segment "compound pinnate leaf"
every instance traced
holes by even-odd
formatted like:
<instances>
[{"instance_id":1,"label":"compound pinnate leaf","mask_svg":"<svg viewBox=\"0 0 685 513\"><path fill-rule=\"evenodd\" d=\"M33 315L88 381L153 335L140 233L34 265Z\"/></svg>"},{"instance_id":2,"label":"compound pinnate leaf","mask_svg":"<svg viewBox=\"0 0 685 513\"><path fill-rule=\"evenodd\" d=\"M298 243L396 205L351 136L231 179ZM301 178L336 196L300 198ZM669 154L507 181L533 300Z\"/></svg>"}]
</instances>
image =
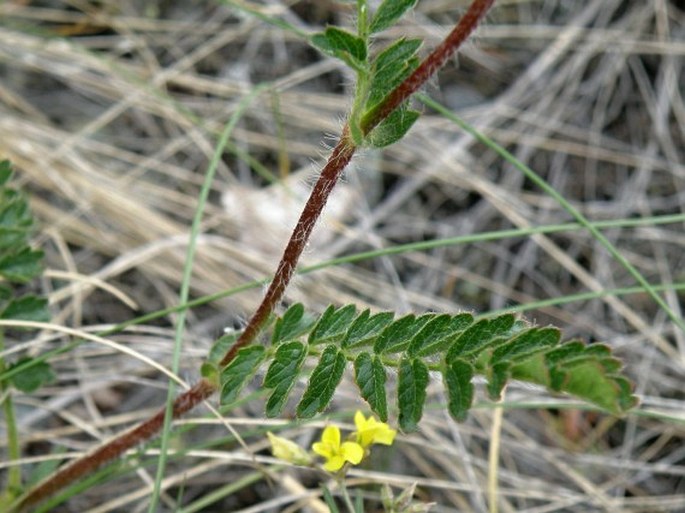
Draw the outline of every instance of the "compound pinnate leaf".
<instances>
[{"instance_id":1,"label":"compound pinnate leaf","mask_svg":"<svg viewBox=\"0 0 685 513\"><path fill-rule=\"evenodd\" d=\"M327 27L325 31L314 35L311 38L312 44L328 55L339 58L354 68L358 69L363 67L367 57L367 49L366 44L363 39L351 33L336 27Z\"/></svg>"},{"instance_id":2,"label":"compound pinnate leaf","mask_svg":"<svg viewBox=\"0 0 685 513\"><path fill-rule=\"evenodd\" d=\"M259 345L253 345L240 349L237 353L235 357L221 372L220 380L221 384L220 404L228 404L234 401L242 389L255 372L264 358L265 354L265 350L263 346Z\"/></svg>"},{"instance_id":3,"label":"compound pinnate leaf","mask_svg":"<svg viewBox=\"0 0 685 513\"><path fill-rule=\"evenodd\" d=\"M303 304L298 303L291 306L276 322L272 336L272 344L276 344L282 341L292 340L308 332L316 320L313 316L306 314Z\"/></svg>"},{"instance_id":4,"label":"compound pinnate leaf","mask_svg":"<svg viewBox=\"0 0 685 513\"><path fill-rule=\"evenodd\" d=\"M476 356L496 339L502 337L506 336L514 325L515 319L512 314L507 314L491 319L484 319L477 322L465 330L454 342L450 348L447 355L447 360L451 362L454 358L474 355Z\"/></svg>"},{"instance_id":5,"label":"compound pinnate leaf","mask_svg":"<svg viewBox=\"0 0 685 513\"><path fill-rule=\"evenodd\" d=\"M419 117L420 113L418 111L410 110L405 107L400 107L395 110L368 134L366 140L371 147L378 148L382 148L390 145L404 137L409 130Z\"/></svg>"},{"instance_id":6,"label":"compound pinnate leaf","mask_svg":"<svg viewBox=\"0 0 685 513\"><path fill-rule=\"evenodd\" d=\"M25 393L32 393L48 382L54 381L55 376L49 364L43 361L34 361L30 358L23 358L10 367L8 370L26 366L26 368L21 370L14 374L9 379L10 383L17 389ZM26 365L31 362L30 366Z\"/></svg>"},{"instance_id":7,"label":"compound pinnate leaf","mask_svg":"<svg viewBox=\"0 0 685 513\"><path fill-rule=\"evenodd\" d=\"M408 358L403 358L400 363L399 369L398 392L399 423L402 430L408 432L416 430L419 422L422 416L423 406L426 400L426 390L429 379L428 366L420 359L416 358L412 359Z\"/></svg>"},{"instance_id":8,"label":"compound pinnate leaf","mask_svg":"<svg viewBox=\"0 0 685 513\"><path fill-rule=\"evenodd\" d=\"M298 341L290 341L280 345L276 351L274 359L269 367L263 382L264 387L273 389L266 406L266 415L271 418L279 415L299 374L300 369L304 361L307 354L306 346L302 343Z\"/></svg>"},{"instance_id":9,"label":"compound pinnate leaf","mask_svg":"<svg viewBox=\"0 0 685 513\"><path fill-rule=\"evenodd\" d=\"M415 5L418 0L384 0L374 14L369 29L371 33L379 32L388 28L395 24L404 13Z\"/></svg>"},{"instance_id":10,"label":"compound pinnate leaf","mask_svg":"<svg viewBox=\"0 0 685 513\"><path fill-rule=\"evenodd\" d=\"M560 333L556 328L531 326L528 322L507 314L474 322L470 313L408 315L395 320L390 312L372 315L368 309L357 315L354 304L338 308L330 306L315 323L297 329L297 338L326 345L297 409L298 417L310 417L326 408L339 384L348 360L354 361L355 379L362 396L381 419L387 418L387 399L386 380L388 369L398 368L397 397L401 429L408 431L415 429L421 417L429 378L428 361L442 374L448 400L448 410L455 419L463 420L472 405L474 392L472 378L476 373L487 378L487 388L491 397L498 398L504 386L513 378L542 385L553 391L569 393L615 413L620 413L636 404L630 384L621 373L621 362L614 357L607 346L600 344L586 345L577 341L560 343ZM267 415L274 416L280 412L310 350L302 340L279 341L263 386L273 390L267 406ZM296 326L305 313L299 307L291 312L288 322L275 322L283 334L283 326Z\"/></svg>"},{"instance_id":11,"label":"compound pinnate leaf","mask_svg":"<svg viewBox=\"0 0 685 513\"><path fill-rule=\"evenodd\" d=\"M11 299L0 314L0 319L8 319L41 322L46 322L50 320L50 314L48 308L48 301L44 298L32 295L26 295L19 298Z\"/></svg>"},{"instance_id":12,"label":"compound pinnate leaf","mask_svg":"<svg viewBox=\"0 0 685 513\"><path fill-rule=\"evenodd\" d=\"M334 345L330 345L325 348L318 364L313 371L307 387L297 408L297 415L301 418L311 418L315 413L323 411L326 408L342 378L346 363L345 354Z\"/></svg>"},{"instance_id":13,"label":"compound pinnate leaf","mask_svg":"<svg viewBox=\"0 0 685 513\"><path fill-rule=\"evenodd\" d=\"M349 305L336 309L332 306L328 307L311 332L308 341L310 345L333 342L341 340L344 338L356 314L356 309L354 305Z\"/></svg>"},{"instance_id":14,"label":"compound pinnate leaf","mask_svg":"<svg viewBox=\"0 0 685 513\"><path fill-rule=\"evenodd\" d=\"M474 386L471 381L474 375L474 368L470 363L462 359L457 358L450 362L446 363L443 372L443 378L448 398L448 411L454 419L460 422L465 420L473 402L474 392Z\"/></svg>"},{"instance_id":15,"label":"compound pinnate leaf","mask_svg":"<svg viewBox=\"0 0 685 513\"><path fill-rule=\"evenodd\" d=\"M342 343L342 348L354 348L369 343L377 338L384 329L393 321L394 315L392 312L383 312L371 315L369 310L364 310L354 321L350 327Z\"/></svg>"},{"instance_id":16,"label":"compound pinnate leaf","mask_svg":"<svg viewBox=\"0 0 685 513\"><path fill-rule=\"evenodd\" d=\"M385 386L386 380L386 373L383 365L377 355L373 356L366 352L361 352L354 361L355 375L355 381L359 387L363 399L367 401L372 410L383 422L387 421L387 402Z\"/></svg>"}]
</instances>

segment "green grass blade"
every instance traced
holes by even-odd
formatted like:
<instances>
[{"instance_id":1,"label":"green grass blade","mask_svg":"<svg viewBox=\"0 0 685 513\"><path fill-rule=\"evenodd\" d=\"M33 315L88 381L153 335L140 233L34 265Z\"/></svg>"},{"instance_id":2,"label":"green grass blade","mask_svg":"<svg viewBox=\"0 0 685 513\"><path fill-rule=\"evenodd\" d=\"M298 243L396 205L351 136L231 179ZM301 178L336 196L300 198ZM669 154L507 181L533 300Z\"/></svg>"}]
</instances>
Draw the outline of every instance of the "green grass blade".
<instances>
[{"instance_id":1,"label":"green grass blade","mask_svg":"<svg viewBox=\"0 0 685 513\"><path fill-rule=\"evenodd\" d=\"M266 85L255 87L240 103L236 111L231 117L219 139L216 150L207 169L198 201L198 205L192 223L179 296L179 303L184 304L188 302L190 283L199 232L209 193L220 159L224 152L231 134L238 121L251 102L266 89ZM170 437L170 430L172 418L172 406L176 393L176 387L174 382L170 380L168 390L164 423L161 435L160 453L152 496L151 495L148 511L152 513L156 511L161 490L161 482L164 476ZM172 373L177 374L179 369L183 335L185 327L185 320L187 309L183 309L179 313L176 325L172 364Z\"/></svg>"}]
</instances>

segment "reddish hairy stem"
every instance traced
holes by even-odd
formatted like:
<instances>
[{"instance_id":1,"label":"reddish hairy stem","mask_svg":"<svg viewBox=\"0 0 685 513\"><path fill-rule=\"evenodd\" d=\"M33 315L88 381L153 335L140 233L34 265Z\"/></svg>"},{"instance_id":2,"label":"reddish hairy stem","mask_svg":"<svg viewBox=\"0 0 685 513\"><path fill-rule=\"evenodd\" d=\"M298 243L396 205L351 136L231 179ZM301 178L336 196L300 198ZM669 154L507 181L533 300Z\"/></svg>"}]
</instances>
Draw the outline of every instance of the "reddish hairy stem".
<instances>
[{"instance_id":1,"label":"reddish hairy stem","mask_svg":"<svg viewBox=\"0 0 685 513\"><path fill-rule=\"evenodd\" d=\"M474 0L469 8L446 38L426 57L411 75L386 96L384 100L364 116L361 122L361 128L364 134L368 133L428 81L431 76L445 64L477 26L486 13L493 4L495 0Z\"/></svg>"},{"instance_id":2,"label":"reddish hairy stem","mask_svg":"<svg viewBox=\"0 0 685 513\"><path fill-rule=\"evenodd\" d=\"M95 470L101 466L118 457L128 450L153 437L162 427L166 408L162 408L152 417L140 424L118 435L110 441L84 456L66 465L32 489L20 502L17 509L22 510L37 503L81 477ZM216 390L216 385L205 379L201 379L195 386L181 394L174 402L171 416L176 419L191 410L204 400L211 396Z\"/></svg>"},{"instance_id":3,"label":"reddish hairy stem","mask_svg":"<svg viewBox=\"0 0 685 513\"><path fill-rule=\"evenodd\" d=\"M225 355L219 364L223 367L231 362L239 349L251 343L257 335L281 298L294 273L298 261L308 241L312 231L340 175L351 159L356 149L354 144L349 136L347 126L345 126L339 141L328 160L312 190L305 206L289 240L273 279L261 303L236 342Z\"/></svg>"},{"instance_id":4,"label":"reddish hairy stem","mask_svg":"<svg viewBox=\"0 0 685 513\"><path fill-rule=\"evenodd\" d=\"M221 360L221 367L229 364L240 349L252 343L281 299L293 275L302 252L335 184L354 154L356 149L346 125L339 141L322 171L313 189L284 252L274 277L262 301L239 338ZM422 86L447 60L476 27L495 0L474 0L467 11L443 42L430 53L413 73L388 95L384 101L366 115L361 122L361 130L366 135ZM162 427L165 413L164 407L148 420L123 433L87 455L67 465L29 491L13 510L22 510L39 502L79 478L118 457L131 448L155 436ZM198 384L178 397L171 408L174 420L192 409L215 392L218 386L203 378Z\"/></svg>"}]
</instances>

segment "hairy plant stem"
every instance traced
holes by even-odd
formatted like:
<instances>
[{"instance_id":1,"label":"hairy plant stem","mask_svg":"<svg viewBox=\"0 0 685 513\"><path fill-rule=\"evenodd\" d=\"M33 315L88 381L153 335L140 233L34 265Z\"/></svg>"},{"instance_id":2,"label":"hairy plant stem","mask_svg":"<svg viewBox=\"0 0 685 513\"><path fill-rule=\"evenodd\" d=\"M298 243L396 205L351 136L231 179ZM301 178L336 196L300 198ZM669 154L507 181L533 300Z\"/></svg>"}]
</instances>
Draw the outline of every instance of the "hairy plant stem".
<instances>
[{"instance_id":1,"label":"hairy plant stem","mask_svg":"<svg viewBox=\"0 0 685 513\"><path fill-rule=\"evenodd\" d=\"M297 263L308 241L315 224L323 209L332 190L341 174L351 159L356 149L346 124L343 130L341 137L313 188L286 247L273 279L261 303L236 342L224 356L219 365L225 366L232 360L239 349L248 345L254 340L280 300L295 271Z\"/></svg>"},{"instance_id":2,"label":"hairy plant stem","mask_svg":"<svg viewBox=\"0 0 685 513\"><path fill-rule=\"evenodd\" d=\"M294 273L299 258L308 241L310 234L327 201L328 197L344 168L351 159L356 149L346 125L338 142L313 189L285 250L273 279L261 303L237 341L229 350L221 361L222 366L230 362L240 348L247 346L253 341L282 297L285 290ZM439 46L434 49L422 62L415 71L386 96L378 106L365 115L360 123L364 137L429 80L432 75L450 58L476 27L485 14L492 5L495 0L474 0L469 9Z\"/></svg>"},{"instance_id":3,"label":"hairy plant stem","mask_svg":"<svg viewBox=\"0 0 685 513\"><path fill-rule=\"evenodd\" d=\"M285 249L273 279L263 299L238 339L221 360L221 367L229 364L240 349L252 343L281 299L293 275L303 250L335 184L357 149L346 125L343 130L339 142L333 150L314 187ZM466 12L443 42L430 53L413 73L398 86L375 108L364 116L361 122L362 133L366 135L423 85L451 56L476 27L495 0L474 0ZM117 436L95 450L64 467L24 494L14 506L14 511L20 511L40 502L77 479L118 457L128 450L156 435L163 425L165 408L161 408L154 416L135 427ZM194 387L180 395L173 403L172 418L177 419L216 392L217 384L202 378Z\"/></svg>"},{"instance_id":4,"label":"hairy plant stem","mask_svg":"<svg viewBox=\"0 0 685 513\"><path fill-rule=\"evenodd\" d=\"M39 502L106 463L122 455L126 451L151 438L160 430L163 424L166 409L164 406L153 416L144 422L116 436L111 440L80 458L68 464L36 486L21 498L15 508L21 511ZM204 400L211 396L216 390L216 385L205 379L201 379L196 385L179 396L173 403L173 418L177 418L195 407Z\"/></svg>"}]
</instances>

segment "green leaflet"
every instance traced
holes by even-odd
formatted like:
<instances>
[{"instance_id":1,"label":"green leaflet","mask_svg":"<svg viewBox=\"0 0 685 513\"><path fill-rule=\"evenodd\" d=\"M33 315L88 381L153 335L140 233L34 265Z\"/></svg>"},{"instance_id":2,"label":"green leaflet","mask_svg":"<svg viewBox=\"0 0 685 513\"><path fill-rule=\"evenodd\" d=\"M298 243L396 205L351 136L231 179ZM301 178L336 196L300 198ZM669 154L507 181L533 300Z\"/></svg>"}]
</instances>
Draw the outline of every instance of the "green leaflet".
<instances>
[{"instance_id":1,"label":"green leaflet","mask_svg":"<svg viewBox=\"0 0 685 513\"><path fill-rule=\"evenodd\" d=\"M226 405L236 400L241 390L256 371L265 356L265 348L260 345L253 345L240 349L237 353L234 359L221 371L220 380L221 384L220 403Z\"/></svg>"},{"instance_id":2,"label":"green leaflet","mask_svg":"<svg viewBox=\"0 0 685 513\"><path fill-rule=\"evenodd\" d=\"M353 68L360 71L364 68L367 56L367 49L365 41L359 37L347 31L329 25L324 32L318 33L313 35L310 40L312 44L328 55L341 59Z\"/></svg>"},{"instance_id":3,"label":"green leaflet","mask_svg":"<svg viewBox=\"0 0 685 513\"><path fill-rule=\"evenodd\" d=\"M625 377L619 374L621 367L621 362L611 356L609 348L602 344L585 345L577 340L563 344L548 351L534 355L512 366L509 371L512 378L539 384L557 392L564 392L593 403L610 412L620 415L637 404L637 398L631 394L631 385Z\"/></svg>"},{"instance_id":4,"label":"green leaflet","mask_svg":"<svg viewBox=\"0 0 685 513\"><path fill-rule=\"evenodd\" d=\"M470 363L462 359L458 358L446 364L443 370L443 379L447 394L448 402L448 410L451 416L456 420L460 422L465 420L473 402L474 392L474 386L471 381L474 374L474 368Z\"/></svg>"},{"instance_id":5,"label":"green leaflet","mask_svg":"<svg viewBox=\"0 0 685 513\"><path fill-rule=\"evenodd\" d=\"M374 315L370 315L370 311L367 309L358 316L351 325L342 343L342 348L353 348L367 343L375 339L387 325L391 323L394 317L393 312L382 312Z\"/></svg>"},{"instance_id":6,"label":"green leaflet","mask_svg":"<svg viewBox=\"0 0 685 513\"><path fill-rule=\"evenodd\" d=\"M454 342L447 354L447 360L451 362L454 358L468 356L476 356L484 349L498 338L506 336L509 331L514 325L515 319L512 314L507 314L491 319L484 319L477 322L464 331Z\"/></svg>"},{"instance_id":7,"label":"green leaflet","mask_svg":"<svg viewBox=\"0 0 685 513\"><path fill-rule=\"evenodd\" d=\"M414 56L422 44L422 40L418 39L410 39L400 38L380 52L374 60L373 65L373 72L375 76L387 80L398 74L393 70L405 64L410 58Z\"/></svg>"},{"instance_id":8,"label":"green leaflet","mask_svg":"<svg viewBox=\"0 0 685 513\"><path fill-rule=\"evenodd\" d=\"M42 251L32 249L28 247L26 247L17 252L10 252L0 257L0 276L4 277L5 279L19 283L24 283L39 275L42 271L42 262L44 255Z\"/></svg>"},{"instance_id":9,"label":"green leaflet","mask_svg":"<svg viewBox=\"0 0 685 513\"><path fill-rule=\"evenodd\" d=\"M359 387L362 397L369 405L373 412L377 414L381 421L386 422L388 415L385 385L386 381L386 374L385 369L378 356L363 352L358 355L354 362L355 374L355 381Z\"/></svg>"},{"instance_id":10,"label":"green leaflet","mask_svg":"<svg viewBox=\"0 0 685 513\"><path fill-rule=\"evenodd\" d=\"M238 338L239 332L231 332L223 335L214 342L209 352L207 360L212 363L219 364L223 357Z\"/></svg>"},{"instance_id":11,"label":"green leaflet","mask_svg":"<svg viewBox=\"0 0 685 513\"><path fill-rule=\"evenodd\" d=\"M1 191L0 198L0 227L12 229L26 235L32 224L33 220L25 197L17 191L8 187L4 184Z\"/></svg>"},{"instance_id":12,"label":"green leaflet","mask_svg":"<svg viewBox=\"0 0 685 513\"><path fill-rule=\"evenodd\" d=\"M422 360L417 358L413 359L405 358L401 360L399 370L398 393L399 424L401 429L406 432L415 431L422 416L423 409L426 399L426 390L429 379L428 368Z\"/></svg>"},{"instance_id":13,"label":"green leaflet","mask_svg":"<svg viewBox=\"0 0 685 513\"><path fill-rule=\"evenodd\" d=\"M370 24L370 30L372 33L384 30L394 25L405 12L416 4L417 0L384 0L375 13Z\"/></svg>"},{"instance_id":14,"label":"green leaflet","mask_svg":"<svg viewBox=\"0 0 685 513\"><path fill-rule=\"evenodd\" d=\"M278 318L274 327L271 341L274 346L280 342L295 339L301 335L308 332L311 328L316 319L310 315L306 315L303 304L298 303L293 305L284 313L282 317Z\"/></svg>"},{"instance_id":15,"label":"green leaflet","mask_svg":"<svg viewBox=\"0 0 685 513\"><path fill-rule=\"evenodd\" d=\"M47 299L33 295L26 295L19 298L11 299L0 313L0 319L7 319L24 320L40 322L46 322L50 320L50 315L47 307L48 303Z\"/></svg>"},{"instance_id":16,"label":"green leaflet","mask_svg":"<svg viewBox=\"0 0 685 513\"><path fill-rule=\"evenodd\" d=\"M325 348L318 364L312 373L309 383L297 408L297 413L300 418L311 418L314 414L322 411L326 408L342 378L346 363L345 355L334 345L330 345Z\"/></svg>"},{"instance_id":17,"label":"green leaflet","mask_svg":"<svg viewBox=\"0 0 685 513\"><path fill-rule=\"evenodd\" d=\"M436 314L430 313L417 317L412 314L403 317L386 327L375 342L373 349L375 353L395 353L403 351L407 347L414 336L422 327L435 317Z\"/></svg>"},{"instance_id":18,"label":"green leaflet","mask_svg":"<svg viewBox=\"0 0 685 513\"><path fill-rule=\"evenodd\" d=\"M371 79L366 106L367 112L375 106L418 67L419 61L415 54L421 44L421 40L413 39L407 40L403 38L398 40L380 53L373 62L371 70Z\"/></svg>"},{"instance_id":19,"label":"green leaflet","mask_svg":"<svg viewBox=\"0 0 685 513\"><path fill-rule=\"evenodd\" d=\"M16 373L9 378L10 383L17 389L25 393L31 393L35 391L45 384L55 380L55 376L49 364L42 361L36 363L25 369ZM32 360L32 358L22 358L7 370L11 370Z\"/></svg>"},{"instance_id":20,"label":"green leaflet","mask_svg":"<svg viewBox=\"0 0 685 513\"><path fill-rule=\"evenodd\" d=\"M498 400L504 387L511 376L510 369L512 365L558 344L560 337L560 331L555 328L531 328L521 333L508 342L499 345L493 352L489 362L490 370L489 374L488 390L490 397L494 400Z\"/></svg>"},{"instance_id":21,"label":"green leaflet","mask_svg":"<svg viewBox=\"0 0 685 513\"><path fill-rule=\"evenodd\" d=\"M473 316L468 313L464 313L453 316L445 314L436 317L423 327L412 339L407 350L408 356L428 356L443 351L452 343L456 336L473 323Z\"/></svg>"},{"instance_id":22,"label":"green leaflet","mask_svg":"<svg viewBox=\"0 0 685 513\"><path fill-rule=\"evenodd\" d=\"M9 160L0 161L0 186L4 186L9 180L12 174L11 164Z\"/></svg>"},{"instance_id":23,"label":"green leaflet","mask_svg":"<svg viewBox=\"0 0 685 513\"><path fill-rule=\"evenodd\" d=\"M349 305L336 309L332 306L329 306L316 324L314 328L310 333L308 341L310 345L333 342L338 341L343 339L356 314L356 307L353 305Z\"/></svg>"},{"instance_id":24,"label":"green leaflet","mask_svg":"<svg viewBox=\"0 0 685 513\"><path fill-rule=\"evenodd\" d=\"M409 130L420 115L419 111L409 110L405 106L401 106L394 111L368 134L366 140L372 147L379 148L385 147L390 145L402 138Z\"/></svg>"},{"instance_id":25,"label":"green leaflet","mask_svg":"<svg viewBox=\"0 0 685 513\"><path fill-rule=\"evenodd\" d=\"M302 343L298 341L291 341L281 344L278 348L264 379L263 387L274 389L266 404L266 415L269 417L275 417L280 414L294 384L307 354L306 346Z\"/></svg>"}]
</instances>

